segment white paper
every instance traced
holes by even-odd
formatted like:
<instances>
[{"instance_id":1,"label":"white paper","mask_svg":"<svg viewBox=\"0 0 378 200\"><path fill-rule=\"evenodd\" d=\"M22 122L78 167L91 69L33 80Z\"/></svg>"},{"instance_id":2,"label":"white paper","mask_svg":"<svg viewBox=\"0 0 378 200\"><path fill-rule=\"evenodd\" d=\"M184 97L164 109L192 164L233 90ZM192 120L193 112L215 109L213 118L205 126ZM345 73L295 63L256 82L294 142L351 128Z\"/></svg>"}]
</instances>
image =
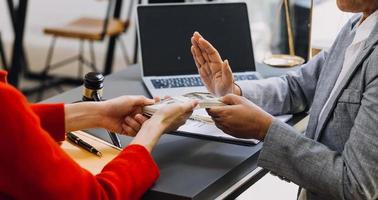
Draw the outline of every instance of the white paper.
<instances>
[{"instance_id":1,"label":"white paper","mask_svg":"<svg viewBox=\"0 0 378 200\"><path fill-rule=\"evenodd\" d=\"M178 131L183 132L194 134L209 136L223 139L228 140L236 141L245 142L256 144L260 142L259 140L251 139L243 139L234 137L229 135L225 133L221 130L217 128L214 124L201 122L189 119L185 124L178 129ZM194 115L208 116L208 115L205 109L198 109L193 112L193 116ZM277 116L275 117L281 121L286 122L293 117L291 116L293 115L280 115L282 116Z\"/></svg>"}]
</instances>

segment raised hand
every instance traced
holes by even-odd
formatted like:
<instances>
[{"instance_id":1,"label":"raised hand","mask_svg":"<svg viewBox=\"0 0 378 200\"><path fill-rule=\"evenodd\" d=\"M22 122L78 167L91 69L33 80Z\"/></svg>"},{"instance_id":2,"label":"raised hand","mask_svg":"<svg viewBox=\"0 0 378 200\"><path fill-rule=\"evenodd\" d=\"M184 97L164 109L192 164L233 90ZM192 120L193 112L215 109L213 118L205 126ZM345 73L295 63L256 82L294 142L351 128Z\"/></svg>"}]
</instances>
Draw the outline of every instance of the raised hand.
<instances>
[{"instance_id":1,"label":"raised hand","mask_svg":"<svg viewBox=\"0 0 378 200\"><path fill-rule=\"evenodd\" d=\"M191 49L192 54L202 81L208 90L213 94L217 96L223 96L227 94L232 93L240 94L240 90L234 83L233 75L227 59L223 61L220 55L216 49L206 40L197 32L195 32L190 40L192 44Z\"/></svg>"}]
</instances>

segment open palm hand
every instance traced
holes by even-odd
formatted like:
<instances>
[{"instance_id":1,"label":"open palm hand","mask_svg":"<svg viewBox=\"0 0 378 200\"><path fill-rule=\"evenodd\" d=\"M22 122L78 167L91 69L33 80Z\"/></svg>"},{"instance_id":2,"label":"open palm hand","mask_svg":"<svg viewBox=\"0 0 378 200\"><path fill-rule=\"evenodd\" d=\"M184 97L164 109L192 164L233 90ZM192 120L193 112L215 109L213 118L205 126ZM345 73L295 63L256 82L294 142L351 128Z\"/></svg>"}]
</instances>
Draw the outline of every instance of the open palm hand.
<instances>
[{"instance_id":1,"label":"open palm hand","mask_svg":"<svg viewBox=\"0 0 378 200\"><path fill-rule=\"evenodd\" d=\"M231 69L228 60L223 61L220 55L216 49L196 31L191 39L192 44L191 49L192 54L202 81L208 90L213 94L217 96L221 96L225 95L229 93L233 93L234 81Z\"/></svg>"}]
</instances>

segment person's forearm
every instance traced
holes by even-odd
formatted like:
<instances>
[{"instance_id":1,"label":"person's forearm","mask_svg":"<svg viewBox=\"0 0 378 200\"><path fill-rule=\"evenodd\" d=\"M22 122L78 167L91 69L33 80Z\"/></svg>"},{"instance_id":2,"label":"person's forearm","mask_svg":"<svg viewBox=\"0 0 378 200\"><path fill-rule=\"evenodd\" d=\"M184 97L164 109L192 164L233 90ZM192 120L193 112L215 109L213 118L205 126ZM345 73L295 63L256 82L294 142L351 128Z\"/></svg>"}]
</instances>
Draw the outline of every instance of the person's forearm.
<instances>
[{"instance_id":1,"label":"person's forearm","mask_svg":"<svg viewBox=\"0 0 378 200\"><path fill-rule=\"evenodd\" d=\"M272 77L260 80L242 81L238 81L237 84L241 89L242 95L272 115L291 114L306 111L313 102L315 92L321 71L328 56L327 51L322 51L307 63L295 70L288 72L284 75L279 77Z\"/></svg>"},{"instance_id":2,"label":"person's forearm","mask_svg":"<svg viewBox=\"0 0 378 200\"><path fill-rule=\"evenodd\" d=\"M65 131L67 132L79 130L89 128L101 127L101 117L102 113L101 108L101 103L95 102L85 102L81 103L71 104L66 104L65 107Z\"/></svg>"},{"instance_id":3,"label":"person's forearm","mask_svg":"<svg viewBox=\"0 0 378 200\"><path fill-rule=\"evenodd\" d=\"M165 129L163 125L159 121L155 120L150 120L143 124L142 128L141 129L136 136L131 142L130 145L133 144L141 145L145 147L150 153L160 138L161 134Z\"/></svg>"}]
</instances>

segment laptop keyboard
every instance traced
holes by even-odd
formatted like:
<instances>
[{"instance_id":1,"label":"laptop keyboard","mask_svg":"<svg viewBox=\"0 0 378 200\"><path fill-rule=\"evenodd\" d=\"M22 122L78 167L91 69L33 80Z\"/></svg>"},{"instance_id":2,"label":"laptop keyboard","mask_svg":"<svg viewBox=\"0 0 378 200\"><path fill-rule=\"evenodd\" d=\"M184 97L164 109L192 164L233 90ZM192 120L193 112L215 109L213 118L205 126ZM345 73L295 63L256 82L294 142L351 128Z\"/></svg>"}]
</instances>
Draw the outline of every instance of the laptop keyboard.
<instances>
[{"instance_id":1,"label":"laptop keyboard","mask_svg":"<svg viewBox=\"0 0 378 200\"><path fill-rule=\"evenodd\" d=\"M151 81L155 89L170 88L190 87L195 87L204 86L199 76L197 77L187 77L173 78L155 79L151 79ZM256 80L259 78L254 74L247 74L243 75L234 75L234 80L236 81L249 80Z\"/></svg>"}]
</instances>

